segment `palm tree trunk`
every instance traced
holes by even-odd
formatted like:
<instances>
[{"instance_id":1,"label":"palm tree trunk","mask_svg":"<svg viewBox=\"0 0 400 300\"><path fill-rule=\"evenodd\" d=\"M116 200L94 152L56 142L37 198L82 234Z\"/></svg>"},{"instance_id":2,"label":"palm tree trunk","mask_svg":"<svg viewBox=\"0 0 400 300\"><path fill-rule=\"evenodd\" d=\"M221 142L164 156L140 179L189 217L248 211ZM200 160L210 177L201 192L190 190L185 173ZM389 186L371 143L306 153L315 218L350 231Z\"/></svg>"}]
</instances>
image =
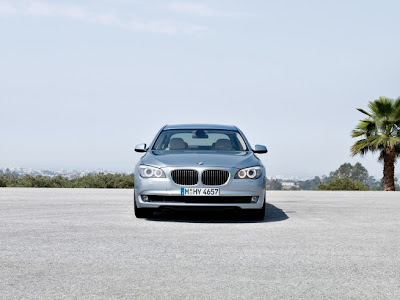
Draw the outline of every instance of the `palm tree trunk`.
<instances>
[{"instance_id":1,"label":"palm tree trunk","mask_svg":"<svg viewBox=\"0 0 400 300\"><path fill-rule=\"evenodd\" d=\"M394 161L395 163L395 154L394 150L389 147L386 147L384 151L384 159L383 180L383 187L384 191L395 191L394 170L395 166Z\"/></svg>"}]
</instances>

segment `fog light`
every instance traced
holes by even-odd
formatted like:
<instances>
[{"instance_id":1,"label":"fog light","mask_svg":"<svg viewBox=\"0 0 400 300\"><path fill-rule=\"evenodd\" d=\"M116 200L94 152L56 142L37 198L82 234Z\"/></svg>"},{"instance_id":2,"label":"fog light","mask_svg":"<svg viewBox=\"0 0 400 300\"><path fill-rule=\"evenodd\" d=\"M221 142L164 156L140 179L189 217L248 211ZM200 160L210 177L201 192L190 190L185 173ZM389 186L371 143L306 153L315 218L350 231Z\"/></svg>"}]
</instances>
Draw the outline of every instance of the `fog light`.
<instances>
[{"instance_id":1,"label":"fog light","mask_svg":"<svg viewBox=\"0 0 400 300\"><path fill-rule=\"evenodd\" d=\"M147 195L141 195L142 201L147 202L149 201L149 199Z\"/></svg>"},{"instance_id":2,"label":"fog light","mask_svg":"<svg viewBox=\"0 0 400 300\"><path fill-rule=\"evenodd\" d=\"M260 196L254 196L252 197L251 198L251 203L256 203L258 201L259 197Z\"/></svg>"}]
</instances>

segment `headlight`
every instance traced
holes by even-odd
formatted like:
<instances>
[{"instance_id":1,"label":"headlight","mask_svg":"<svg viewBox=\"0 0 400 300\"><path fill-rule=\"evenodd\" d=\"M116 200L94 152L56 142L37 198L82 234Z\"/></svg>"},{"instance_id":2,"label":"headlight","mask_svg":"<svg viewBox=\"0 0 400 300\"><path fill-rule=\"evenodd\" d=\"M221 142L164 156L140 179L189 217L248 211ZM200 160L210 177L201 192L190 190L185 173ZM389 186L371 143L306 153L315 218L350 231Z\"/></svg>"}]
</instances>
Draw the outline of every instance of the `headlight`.
<instances>
[{"instance_id":1,"label":"headlight","mask_svg":"<svg viewBox=\"0 0 400 300\"><path fill-rule=\"evenodd\" d=\"M256 179L260 177L261 175L261 167L255 166L257 167L251 167L239 170L236 174L235 177L235 179Z\"/></svg>"},{"instance_id":2,"label":"headlight","mask_svg":"<svg viewBox=\"0 0 400 300\"><path fill-rule=\"evenodd\" d=\"M139 167L140 176L144 178L164 178L166 177L165 174L161 169L149 166L143 165Z\"/></svg>"}]
</instances>

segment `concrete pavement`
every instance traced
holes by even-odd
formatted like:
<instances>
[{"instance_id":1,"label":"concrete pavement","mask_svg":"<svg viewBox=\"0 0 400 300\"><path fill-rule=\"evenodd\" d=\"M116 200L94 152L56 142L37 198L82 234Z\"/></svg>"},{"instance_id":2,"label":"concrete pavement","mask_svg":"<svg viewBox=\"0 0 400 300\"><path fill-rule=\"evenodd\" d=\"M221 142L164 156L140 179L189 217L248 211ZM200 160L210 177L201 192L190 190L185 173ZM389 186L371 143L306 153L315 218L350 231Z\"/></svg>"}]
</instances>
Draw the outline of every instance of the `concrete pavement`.
<instances>
[{"instance_id":1,"label":"concrete pavement","mask_svg":"<svg viewBox=\"0 0 400 300\"><path fill-rule=\"evenodd\" d=\"M255 299L398 299L400 294L400 192L267 192L268 204L265 221L256 222L234 213L226 215L214 214L161 213L150 219L135 219L132 205L133 190L69 189L28 189L0 188L0 299Z\"/></svg>"}]
</instances>

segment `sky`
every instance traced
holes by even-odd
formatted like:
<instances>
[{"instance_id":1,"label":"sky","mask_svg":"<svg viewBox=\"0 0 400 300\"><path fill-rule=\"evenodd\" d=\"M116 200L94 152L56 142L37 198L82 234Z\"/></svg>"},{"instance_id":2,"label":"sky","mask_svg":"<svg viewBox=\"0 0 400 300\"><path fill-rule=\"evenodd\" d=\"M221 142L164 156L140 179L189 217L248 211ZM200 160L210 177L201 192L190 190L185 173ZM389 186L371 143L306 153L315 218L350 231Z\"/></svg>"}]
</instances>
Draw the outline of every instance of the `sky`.
<instances>
[{"instance_id":1,"label":"sky","mask_svg":"<svg viewBox=\"0 0 400 300\"><path fill-rule=\"evenodd\" d=\"M283 175L305 177L327 174L346 162L361 162L374 177L382 178L382 167L373 153L363 157L350 157L350 146L356 141L350 137L351 131L363 117L355 108L367 108L368 102L383 96L394 98L400 97L400 1L366 1L268 1L264 0L176 1L122 0L40 1L0 0L0 167L19 167L43 169L104 169L116 171L131 171L141 155L133 150L138 143L150 143L159 129L166 124L209 123L236 125L242 130L252 144L262 144L268 146L269 154L260 155L269 176Z\"/></svg>"}]
</instances>

